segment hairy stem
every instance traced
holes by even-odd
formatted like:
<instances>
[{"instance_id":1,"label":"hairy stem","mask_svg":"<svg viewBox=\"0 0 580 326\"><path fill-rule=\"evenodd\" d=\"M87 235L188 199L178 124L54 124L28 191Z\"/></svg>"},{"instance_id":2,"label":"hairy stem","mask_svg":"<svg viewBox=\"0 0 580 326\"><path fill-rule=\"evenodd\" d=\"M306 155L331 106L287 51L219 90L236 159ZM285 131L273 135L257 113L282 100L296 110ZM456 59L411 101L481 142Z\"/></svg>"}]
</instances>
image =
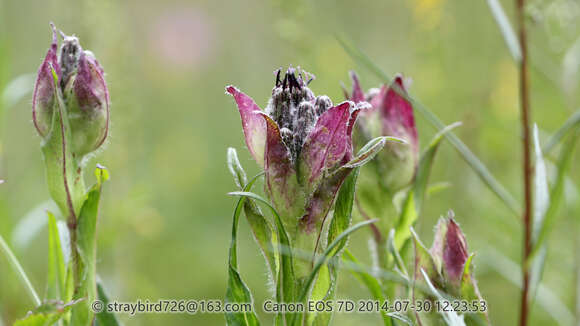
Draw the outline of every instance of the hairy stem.
<instances>
[{"instance_id":1,"label":"hairy stem","mask_svg":"<svg viewBox=\"0 0 580 326\"><path fill-rule=\"evenodd\" d=\"M523 214L524 230L523 259L522 268L523 280L520 303L521 305L519 326L526 326L528 321L529 309L529 303L528 296L530 281L530 277L529 270L526 263L532 247L531 232L532 186L531 184L532 174L530 146L530 130L529 126L530 116L530 109L528 75L528 54L527 39L525 23L525 0L516 0L517 23L519 36L519 42L522 56L519 69L519 78L520 100L522 136L523 164L524 196L524 210Z\"/></svg>"}]
</instances>

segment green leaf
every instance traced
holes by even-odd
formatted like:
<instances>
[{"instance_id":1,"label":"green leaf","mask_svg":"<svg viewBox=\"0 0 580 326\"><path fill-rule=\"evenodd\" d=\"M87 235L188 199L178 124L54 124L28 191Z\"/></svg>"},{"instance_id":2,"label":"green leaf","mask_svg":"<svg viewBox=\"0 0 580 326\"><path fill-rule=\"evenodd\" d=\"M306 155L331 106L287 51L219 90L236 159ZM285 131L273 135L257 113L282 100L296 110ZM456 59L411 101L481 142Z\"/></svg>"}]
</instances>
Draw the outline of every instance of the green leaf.
<instances>
[{"instance_id":1,"label":"green leaf","mask_svg":"<svg viewBox=\"0 0 580 326\"><path fill-rule=\"evenodd\" d=\"M406 268L405 264L395 244L395 230L391 229L388 236L387 243L387 248L388 250L394 258L396 266L403 275L408 276L408 272Z\"/></svg>"},{"instance_id":2,"label":"green leaf","mask_svg":"<svg viewBox=\"0 0 580 326\"><path fill-rule=\"evenodd\" d=\"M247 199L244 203L244 212L253 234L254 239L258 245L266 261L272 280L277 276L277 258L273 243L274 232L272 227L253 200ZM237 186L242 190L246 186L247 180L246 174L239 161L236 150L233 148L228 148L227 160L229 169Z\"/></svg>"},{"instance_id":3,"label":"green leaf","mask_svg":"<svg viewBox=\"0 0 580 326\"><path fill-rule=\"evenodd\" d=\"M326 243L331 243L343 232L350 226L352 219L352 211L354 202L356 183L359 172L359 168L355 168L347 177L344 181L338 193L334 209L333 217L329 227ZM347 245L348 238L344 238L330 254L331 258L329 264L322 266L312 290L311 300L315 301L326 300L324 301L333 300L338 282L338 273L340 258L342 251ZM332 317L332 313L313 313L308 315L309 322L306 324L319 326L328 325ZM368 148L376 148L376 144ZM379 149L385 144L383 143Z\"/></svg>"},{"instance_id":4,"label":"green leaf","mask_svg":"<svg viewBox=\"0 0 580 326\"><path fill-rule=\"evenodd\" d=\"M362 283L367 287L373 299L378 301L382 304L385 300L382 293L382 289L380 284L378 280L370 274L364 271L364 268L360 264L356 258L346 249L343 256L344 260L358 267L357 269L351 269L352 274ZM391 326L392 324L391 319L383 309L379 310L385 326Z\"/></svg>"},{"instance_id":5,"label":"green leaf","mask_svg":"<svg viewBox=\"0 0 580 326\"><path fill-rule=\"evenodd\" d=\"M465 326L465 323L463 319L463 316L459 316L455 311L451 310L452 311L440 311L440 312L447 326ZM434 286L431 281L427 272L421 267L420 271L432 295L436 297L439 300L445 300L445 299Z\"/></svg>"},{"instance_id":6,"label":"green leaf","mask_svg":"<svg viewBox=\"0 0 580 326\"><path fill-rule=\"evenodd\" d=\"M450 132L444 135L456 149L462 157L481 179L514 214L514 217L519 219L520 215L520 208L518 203L513 197L495 178L486 167L469 149L456 135ZM369 59L367 55L359 49L349 44L342 37L336 37L345 50L355 61L371 71L382 81L387 84L390 84L391 78ZM425 117L430 124L438 130L443 130L445 126L441 120L424 105L416 99L407 94L394 84L393 89L401 96L411 102L415 110Z\"/></svg>"},{"instance_id":7,"label":"green leaf","mask_svg":"<svg viewBox=\"0 0 580 326\"><path fill-rule=\"evenodd\" d=\"M73 301L65 304L57 300L52 300L42 304L29 313L23 318L16 321L12 326L52 326L57 322L72 308L77 306L80 300ZM86 326L90 324L82 324Z\"/></svg>"},{"instance_id":8,"label":"green leaf","mask_svg":"<svg viewBox=\"0 0 580 326\"><path fill-rule=\"evenodd\" d=\"M402 143L406 143L403 139L392 137L381 136L373 139L368 142L361 149L357 154L357 156L350 161L343 165L343 168L352 168L359 167L365 164L374 158L382 149L387 141L392 141Z\"/></svg>"},{"instance_id":9,"label":"green leaf","mask_svg":"<svg viewBox=\"0 0 580 326\"><path fill-rule=\"evenodd\" d=\"M549 139L546 143L543 148L543 152L547 154L551 152L556 146L565 136L566 134L576 126L580 124L580 109L571 115L566 121Z\"/></svg>"},{"instance_id":10,"label":"green leaf","mask_svg":"<svg viewBox=\"0 0 580 326\"><path fill-rule=\"evenodd\" d=\"M542 226L544 223L544 218L550 204L550 199L548 181L546 168L539 140L538 129L537 125L534 125L533 131L535 154L535 158L534 189L534 211L533 218L532 239L532 243L536 243L540 233Z\"/></svg>"},{"instance_id":11,"label":"green leaf","mask_svg":"<svg viewBox=\"0 0 580 326\"><path fill-rule=\"evenodd\" d=\"M501 32L505 42L513 58L516 62L520 62L522 58L521 52L519 44L518 39L499 1L497 0L487 0L488 5L497 24Z\"/></svg>"},{"instance_id":12,"label":"green leaf","mask_svg":"<svg viewBox=\"0 0 580 326\"><path fill-rule=\"evenodd\" d=\"M234 179L234 181L238 187L238 188L243 189L247 182L246 174L240 163L238 158L236 149L230 147L227 151L227 162L228 168Z\"/></svg>"},{"instance_id":13,"label":"green leaf","mask_svg":"<svg viewBox=\"0 0 580 326\"><path fill-rule=\"evenodd\" d=\"M263 203L271 210L275 218L276 227L278 232L279 246L279 260L280 258L276 295L276 300L279 302L286 302L293 303L295 295L294 291L295 279L293 268L293 258L289 239L280 216L274 207L265 199L255 193L247 192L231 192L230 195L233 195L247 197ZM294 314L285 314L285 317L287 324L291 325L294 318ZM279 320L280 316L276 318Z\"/></svg>"},{"instance_id":14,"label":"green leaf","mask_svg":"<svg viewBox=\"0 0 580 326\"><path fill-rule=\"evenodd\" d=\"M376 219L361 222L349 228L343 232L327 247L323 253L317 260L300 293L298 297L298 302L303 302L305 301L312 284L318 273L320 269L324 264L330 257L333 252L335 252L337 247L341 245L347 238L350 234L363 227L370 224L379 221Z\"/></svg>"},{"instance_id":15,"label":"green leaf","mask_svg":"<svg viewBox=\"0 0 580 326\"><path fill-rule=\"evenodd\" d=\"M420 271L426 270L430 278L435 280L438 284L441 283L440 278L440 271L433 257L429 251L424 245L419 238L411 226L411 231L414 247L415 258L414 263L414 278L416 279L421 276Z\"/></svg>"},{"instance_id":16,"label":"green leaf","mask_svg":"<svg viewBox=\"0 0 580 326\"><path fill-rule=\"evenodd\" d=\"M71 320L74 325L88 325L92 323L94 316L90 306L97 296L96 279L96 230L99 204L102 187L102 183L109 178L108 171L103 167L98 164L95 173L97 177L97 183L90 190L80 212L76 231L77 243L77 251L80 259L79 264L79 283L74 299L84 299L84 302L74 307L72 310Z\"/></svg>"},{"instance_id":17,"label":"green leaf","mask_svg":"<svg viewBox=\"0 0 580 326\"><path fill-rule=\"evenodd\" d=\"M328 232L327 243L331 243L337 239L341 233L348 229L352 220L352 211L354 203L356 183L360 169L356 168L347 177L344 181L338 193L334 209L333 217ZM334 255L342 250L346 245L348 238L344 238L337 246L335 251L330 254Z\"/></svg>"},{"instance_id":18,"label":"green leaf","mask_svg":"<svg viewBox=\"0 0 580 326\"><path fill-rule=\"evenodd\" d=\"M61 243L59 230L56 219L52 213L47 211L48 217L49 243L49 250L48 273L47 277L48 281L47 288L46 299L66 300L66 267L64 257L64 252Z\"/></svg>"},{"instance_id":19,"label":"green leaf","mask_svg":"<svg viewBox=\"0 0 580 326\"><path fill-rule=\"evenodd\" d=\"M246 197L241 197L238 202L234 211L232 227L231 243L229 251L228 274L228 282L225 299L225 302L234 303L249 303L253 304L253 299L250 291L246 284L243 281L238 271L237 260L237 232L239 219ZM251 326L260 325L258 318L253 311L251 312L229 313L225 314L227 326ZM244 190L250 190L255 182L261 174L254 177L249 183L245 185Z\"/></svg>"},{"instance_id":20,"label":"green leaf","mask_svg":"<svg viewBox=\"0 0 580 326\"><path fill-rule=\"evenodd\" d=\"M421 155L413 187L415 194L415 203L416 211L420 214L422 207L422 203L426 192L428 180L429 178L435 155L443 137L451 133L453 129L461 125L461 122L455 122L443 128L434 136L429 145Z\"/></svg>"},{"instance_id":21,"label":"green leaf","mask_svg":"<svg viewBox=\"0 0 580 326\"><path fill-rule=\"evenodd\" d=\"M114 313L107 311L107 309L103 309L102 311L96 314L96 326L120 326L122 325ZM107 294L101 281L99 279L97 282L97 291L98 299L102 302L104 307L107 307L108 303L110 302Z\"/></svg>"},{"instance_id":22,"label":"green leaf","mask_svg":"<svg viewBox=\"0 0 580 326\"><path fill-rule=\"evenodd\" d=\"M244 204L244 212L253 234L254 239L258 245L263 256L264 256L270 275L273 279L276 277L278 269L277 256L274 246L275 237L274 232L270 223L263 215L258 206L251 200L247 200Z\"/></svg>"},{"instance_id":23,"label":"green leaf","mask_svg":"<svg viewBox=\"0 0 580 326\"><path fill-rule=\"evenodd\" d=\"M576 131L570 135L567 141L562 149L560 157L557 164L558 170L555 182L551 189L550 195L551 199L538 235L532 251L529 256L529 260L533 259L545 242L557 219L557 212L563 197L566 172L569 170L572 160L575 147L577 140L580 135L580 128L576 128Z\"/></svg>"},{"instance_id":24,"label":"green leaf","mask_svg":"<svg viewBox=\"0 0 580 326\"><path fill-rule=\"evenodd\" d=\"M533 132L535 155L535 162L534 185L535 193L533 217L532 230L532 247L536 246L543 225L547 210L550 205L550 199L548 182L546 168L539 140L539 134L537 125L534 125ZM535 256L534 260L527 259L525 268L530 268L530 289L528 299L531 303L535 297L536 291L538 286L541 281L546 253L545 244L540 249L536 249L542 254Z\"/></svg>"},{"instance_id":25,"label":"green leaf","mask_svg":"<svg viewBox=\"0 0 580 326\"><path fill-rule=\"evenodd\" d=\"M395 229L394 247L396 251L400 251L405 243L411 236L410 227L413 226L421 211L423 200L427 191L427 187L431 169L437 150L444 136L450 133L455 128L461 124L460 121L447 126L435 135L428 146L421 155L413 184L411 188L408 192Z\"/></svg>"}]
</instances>

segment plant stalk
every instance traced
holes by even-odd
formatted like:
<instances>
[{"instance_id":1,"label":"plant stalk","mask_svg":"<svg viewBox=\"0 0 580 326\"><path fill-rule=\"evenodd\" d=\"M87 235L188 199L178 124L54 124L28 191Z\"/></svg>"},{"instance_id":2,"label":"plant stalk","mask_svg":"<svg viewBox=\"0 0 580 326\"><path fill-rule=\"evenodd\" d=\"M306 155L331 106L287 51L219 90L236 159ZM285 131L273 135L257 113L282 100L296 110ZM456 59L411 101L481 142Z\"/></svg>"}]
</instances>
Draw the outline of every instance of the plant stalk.
<instances>
[{"instance_id":1,"label":"plant stalk","mask_svg":"<svg viewBox=\"0 0 580 326\"><path fill-rule=\"evenodd\" d=\"M530 278L529 270L526 263L532 247L531 231L532 197L532 170L530 140L530 111L529 88L528 63L528 57L527 36L525 22L525 0L516 0L516 12L519 37L519 43L521 50L522 57L519 63L519 80L522 135L523 165L524 201L523 221L524 225L524 238L522 268L523 280L520 303L521 304L519 326L527 326L529 311L529 302L528 298L529 294Z\"/></svg>"},{"instance_id":2,"label":"plant stalk","mask_svg":"<svg viewBox=\"0 0 580 326\"><path fill-rule=\"evenodd\" d=\"M18 260L9 247L1 235L0 236L0 252L2 252L7 259L9 263L13 268L30 297L36 307L41 305L41 301L38 295L34 289L29 279L23 269Z\"/></svg>"}]
</instances>

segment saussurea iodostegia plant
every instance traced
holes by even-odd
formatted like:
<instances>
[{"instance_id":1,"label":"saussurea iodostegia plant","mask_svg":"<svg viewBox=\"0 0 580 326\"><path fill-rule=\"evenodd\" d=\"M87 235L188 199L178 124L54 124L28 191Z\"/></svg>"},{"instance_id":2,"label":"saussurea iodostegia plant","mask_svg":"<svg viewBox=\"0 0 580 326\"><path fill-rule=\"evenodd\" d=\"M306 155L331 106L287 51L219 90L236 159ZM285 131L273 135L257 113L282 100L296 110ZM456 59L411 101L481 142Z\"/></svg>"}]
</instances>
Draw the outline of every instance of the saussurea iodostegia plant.
<instances>
[{"instance_id":1,"label":"saussurea iodostegia plant","mask_svg":"<svg viewBox=\"0 0 580 326\"><path fill-rule=\"evenodd\" d=\"M234 151L230 150L229 163L239 186L244 192L233 193L242 196L234 217L234 228L232 246L230 254L230 278L226 300L231 301L251 301L251 296L237 272L237 262L235 258L235 234L237 218L246 200L245 213L266 259L276 288L276 301L281 302L302 302L309 299L328 300L333 298L336 284L336 262L346 244L346 236L359 227L373 222L368 222L349 228L358 168L373 158L389 139L401 141L395 138L379 137L371 140L357 155L353 154L352 133L358 115L369 104L346 101L335 106L327 95L315 96L308 86L313 76L300 69L290 68L284 73L280 70L275 71L275 84L265 111L261 109L251 98L231 85L225 90L234 97L240 113L246 142L251 155L264 170L264 189L267 199L249 192L254 180L247 183ZM327 324L331 317L327 314L288 314L277 315L277 321L285 320L285 325ZM256 315L228 314L227 319L230 325L258 324ZM256 200L265 204L272 210L274 229L257 207Z\"/></svg>"},{"instance_id":2,"label":"saussurea iodostegia plant","mask_svg":"<svg viewBox=\"0 0 580 326\"><path fill-rule=\"evenodd\" d=\"M33 319L44 320L44 325L92 325L95 317L89 306L97 297L96 270L96 223L102 182L108 178L108 171L98 164L96 171L97 183L87 191L84 182L83 171L89 156L101 147L106 140L109 129L110 100L103 69L91 52L83 49L75 36L68 36L61 32L63 43L59 51L56 26L52 25L52 43L39 69L33 93L32 112L34 125L42 139L41 147L45 165L47 182L50 195L59 208L61 216L67 227L59 230L58 218L49 211L49 267L46 300L22 320L23 325ZM68 240L61 241L59 234L67 234Z\"/></svg>"}]
</instances>

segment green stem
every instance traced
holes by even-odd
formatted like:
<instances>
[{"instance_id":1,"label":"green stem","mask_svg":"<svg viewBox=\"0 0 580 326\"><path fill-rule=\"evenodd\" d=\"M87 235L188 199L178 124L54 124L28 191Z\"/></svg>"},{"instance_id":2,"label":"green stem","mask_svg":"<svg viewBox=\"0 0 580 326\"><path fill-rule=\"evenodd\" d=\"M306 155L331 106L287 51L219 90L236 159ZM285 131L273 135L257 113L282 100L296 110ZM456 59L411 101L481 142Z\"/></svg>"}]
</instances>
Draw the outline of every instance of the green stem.
<instances>
[{"instance_id":1,"label":"green stem","mask_svg":"<svg viewBox=\"0 0 580 326\"><path fill-rule=\"evenodd\" d=\"M7 257L8 261L18 276L24 287L27 291L29 295L35 306L41 306L41 301L39 297L16 257L10 249L8 245L0 234L0 251Z\"/></svg>"}]
</instances>

